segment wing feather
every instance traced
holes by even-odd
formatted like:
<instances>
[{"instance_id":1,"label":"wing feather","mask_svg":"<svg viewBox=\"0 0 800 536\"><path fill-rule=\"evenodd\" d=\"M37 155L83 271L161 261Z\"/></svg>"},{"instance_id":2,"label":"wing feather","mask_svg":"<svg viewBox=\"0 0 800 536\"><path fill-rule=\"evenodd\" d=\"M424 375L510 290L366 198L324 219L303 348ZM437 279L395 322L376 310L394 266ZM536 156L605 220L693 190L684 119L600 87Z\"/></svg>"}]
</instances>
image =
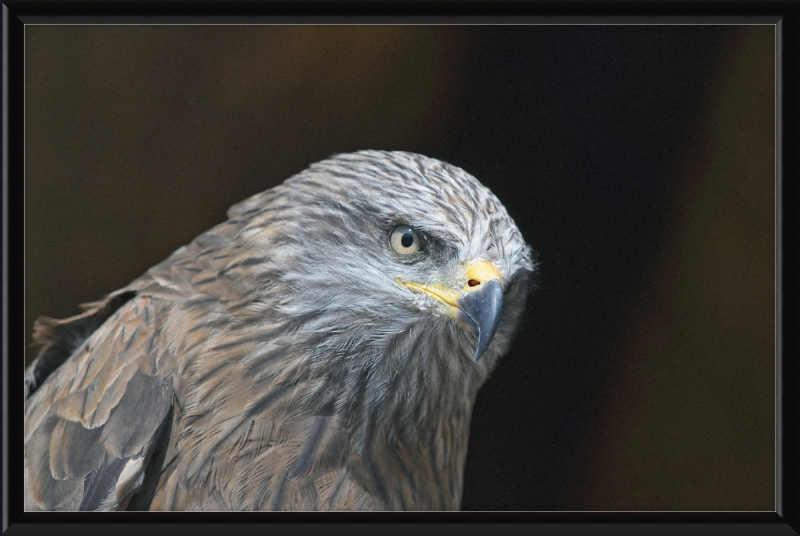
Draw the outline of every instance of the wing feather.
<instances>
[{"instance_id":1,"label":"wing feather","mask_svg":"<svg viewBox=\"0 0 800 536\"><path fill-rule=\"evenodd\" d=\"M167 302L147 296L135 296L128 292L123 300L117 298L115 311L106 302L73 319L77 332L70 332L70 319L54 322L40 358L29 368L25 383L32 387L26 403L25 435L26 493L25 510L123 509L142 481L173 399L172 377L157 374L157 356L150 342L157 331L156 321L168 310ZM43 375L43 364L55 362L54 348L58 348L61 364ZM72 355L64 359L62 353L72 347ZM94 331L87 333L87 326L97 326Z\"/></svg>"}]
</instances>

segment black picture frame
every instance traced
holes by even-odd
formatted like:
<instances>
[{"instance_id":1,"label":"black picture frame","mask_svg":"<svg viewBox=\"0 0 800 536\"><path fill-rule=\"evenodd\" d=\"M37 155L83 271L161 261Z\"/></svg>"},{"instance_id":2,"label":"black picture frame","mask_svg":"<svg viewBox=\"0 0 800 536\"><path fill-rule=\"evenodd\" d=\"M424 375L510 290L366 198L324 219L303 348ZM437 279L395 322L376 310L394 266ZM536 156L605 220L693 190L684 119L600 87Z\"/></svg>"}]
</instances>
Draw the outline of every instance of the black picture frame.
<instances>
[{"instance_id":1,"label":"black picture frame","mask_svg":"<svg viewBox=\"0 0 800 536\"><path fill-rule=\"evenodd\" d=\"M396 1L390 2L330 1L224 2L212 1L10 1L2 3L3 66L3 368L3 531L9 534L96 534L117 533L276 534L280 533L341 534L381 532L470 534L485 533L589 533L800 534L800 466L798 462L800 424L798 306L800 301L798 253L798 176L798 128L800 124L798 70L800 7L799 1L628 1L498 2ZM21 445L13 441L22 427L22 383L22 361L13 357L24 354L25 340L20 312L23 306L23 193L23 31L26 24L186 22L249 22L258 23L315 22L502 23L621 23L662 22L680 24L725 22L735 24L757 21L777 25L777 155L778 214L777 307L777 507L774 513L721 512L531 512L397 513L249 513L235 514L199 513L23 513L21 493L14 493L22 479Z\"/></svg>"}]
</instances>

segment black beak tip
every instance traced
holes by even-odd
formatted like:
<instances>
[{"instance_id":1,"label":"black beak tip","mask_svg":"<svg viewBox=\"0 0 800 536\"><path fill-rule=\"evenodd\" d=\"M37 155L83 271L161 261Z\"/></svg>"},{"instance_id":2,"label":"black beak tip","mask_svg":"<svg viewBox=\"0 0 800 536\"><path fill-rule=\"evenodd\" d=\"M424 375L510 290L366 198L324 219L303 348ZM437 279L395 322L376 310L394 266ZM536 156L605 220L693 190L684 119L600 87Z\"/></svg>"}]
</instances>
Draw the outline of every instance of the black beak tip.
<instances>
[{"instance_id":1,"label":"black beak tip","mask_svg":"<svg viewBox=\"0 0 800 536\"><path fill-rule=\"evenodd\" d=\"M458 319L463 321L473 333L478 334L478 343L474 357L475 362L479 360L490 344L498 328L503 304L503 291L501 283L496 280L491 280L483 284L481 288L465 295L458 300L460 310Z\"/></svg>"}]
</instances>

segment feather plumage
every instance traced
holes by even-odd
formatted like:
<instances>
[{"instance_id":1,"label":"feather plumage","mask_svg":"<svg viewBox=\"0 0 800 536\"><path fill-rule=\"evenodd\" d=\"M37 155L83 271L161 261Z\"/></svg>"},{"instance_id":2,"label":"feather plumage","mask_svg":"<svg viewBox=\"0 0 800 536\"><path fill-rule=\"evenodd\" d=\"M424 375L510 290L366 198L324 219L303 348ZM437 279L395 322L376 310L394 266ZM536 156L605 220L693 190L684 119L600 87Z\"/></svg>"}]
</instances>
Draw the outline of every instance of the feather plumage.
<instances>
[{"instance_id":1,"label":"feather plumage","mask_svg":"<svg viewBox=\"0 0 800 536\"><path fill-rule=\"evenodd\" d=\"M523 309L533 254L499 200L462 169L412 153L364 151L333 157L229 209L229 220L206 232L123 289L70 320L39 320L35 336L44 349L26 372L25 456L25 510L126 509L179 510L399 510L458 509L460 502L471 412L477 391L508 346ZM508 289L499 329L480 362L472 359L477 337L450 318L433 313L428 299L396 283L398 278L464 286L462 266L473 259L489 261L500 271ZM388 247L387 234L399 221L413 226L427 239L425 254L411 259L400 258Z\"/></svg>"}]
</instances>

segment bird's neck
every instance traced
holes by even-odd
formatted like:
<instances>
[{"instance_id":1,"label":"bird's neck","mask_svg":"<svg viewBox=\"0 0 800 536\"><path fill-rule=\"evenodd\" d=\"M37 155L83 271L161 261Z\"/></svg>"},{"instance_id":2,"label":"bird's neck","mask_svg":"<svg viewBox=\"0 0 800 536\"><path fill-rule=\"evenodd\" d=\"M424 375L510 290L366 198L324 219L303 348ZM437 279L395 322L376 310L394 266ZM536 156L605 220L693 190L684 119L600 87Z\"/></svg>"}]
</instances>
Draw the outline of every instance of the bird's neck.
<instances>
[{"instance_id":1,"label":"bird's neck","mask_svg":"<svg viewBox=\"0 0 800 536\"><path fill-rule=\"evenodd\" d=\"M428 329L406 333L407 340L395 340L385 345L386 353L365 369L355 370L346 385L354 386L347 394L346 403L340 406L348 427L350 448L357 454L351 463L365 475L363 482L384 482L395 491L388 495L401 503L387 504L387 508L410 509L459 509L471 415L477 391L485 378L485 372L457 354L448 334ZM372 492L380 496L381 488L377 486ZM397 352L397 348L408 349L406 353Z\"/></svg>"}]
</instances>

